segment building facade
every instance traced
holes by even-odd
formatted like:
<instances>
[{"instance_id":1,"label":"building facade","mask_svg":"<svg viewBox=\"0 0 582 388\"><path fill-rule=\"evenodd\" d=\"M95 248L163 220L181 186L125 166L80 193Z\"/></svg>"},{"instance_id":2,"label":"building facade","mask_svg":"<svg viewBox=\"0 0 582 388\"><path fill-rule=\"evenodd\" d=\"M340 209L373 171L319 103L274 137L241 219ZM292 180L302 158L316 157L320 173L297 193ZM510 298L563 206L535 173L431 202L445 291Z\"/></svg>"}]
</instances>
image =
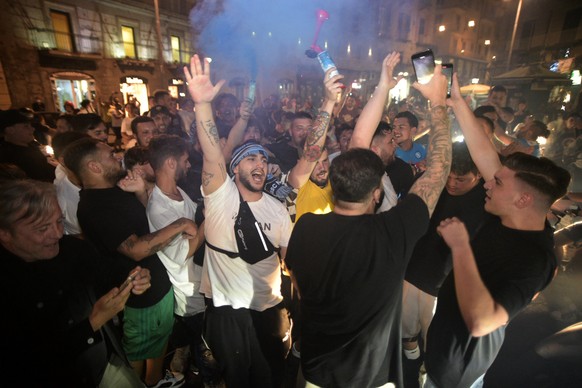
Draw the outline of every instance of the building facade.
<instances>
[{"instance_id":1,"label":"building facade","mask_svg":"<svg viewBox=\"0 0 582 388\"><path fill-rule=\"evenodd\" d=\"M148 108L148 96L158 89L167 89L176 97L185 96L185 84L182 73L182 64L187 62L193 50L193 35L188 16L194 0L160 1L158 19L153 1L107 0L51 1L33 0L21 1L3 0L3 10L0 14L0 28L3 38L0 44L1 77L0 82L0 108L31 106L32 102L39 99L45 104L47 111L64 111L63 104L68 100L78 108L82 100L89 99L97 109L108 104L112 96L118 97L120 101L138 100L144 112Z\"/></svg>"}]
</instances>

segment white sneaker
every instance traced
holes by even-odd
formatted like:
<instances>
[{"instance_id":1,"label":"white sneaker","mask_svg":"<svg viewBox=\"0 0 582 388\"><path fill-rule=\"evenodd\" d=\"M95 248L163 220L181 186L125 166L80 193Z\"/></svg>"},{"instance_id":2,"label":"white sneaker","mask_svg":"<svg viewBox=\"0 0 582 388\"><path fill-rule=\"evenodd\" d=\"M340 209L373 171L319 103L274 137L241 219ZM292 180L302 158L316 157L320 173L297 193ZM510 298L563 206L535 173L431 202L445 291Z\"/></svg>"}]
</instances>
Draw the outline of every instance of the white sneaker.
<instances>
[{"instance_id":1,"label":"white sneaker","mask_svg":"<svg viewBox=\"0 0 582 388\"><path fill-rule=\"evenodd\" d=\"M406 358L410 360L415 360L419 358L420 356L420 350L418 345L413 349L412 350L404 349L403 347L403 351Z\"/></svg>"},{"instance_id":2,"label":"white sneaker","mask_svg":"<svg viewBox=\"0 0 582 388\"><path fill-rule=\"evenodd\" d=\"M166 370L164 377L158 381L158 383L152 386L149 386L149 388L174 388L181 387L185 382L185 378L183 374Z\"/></svg>"}]
</instances>

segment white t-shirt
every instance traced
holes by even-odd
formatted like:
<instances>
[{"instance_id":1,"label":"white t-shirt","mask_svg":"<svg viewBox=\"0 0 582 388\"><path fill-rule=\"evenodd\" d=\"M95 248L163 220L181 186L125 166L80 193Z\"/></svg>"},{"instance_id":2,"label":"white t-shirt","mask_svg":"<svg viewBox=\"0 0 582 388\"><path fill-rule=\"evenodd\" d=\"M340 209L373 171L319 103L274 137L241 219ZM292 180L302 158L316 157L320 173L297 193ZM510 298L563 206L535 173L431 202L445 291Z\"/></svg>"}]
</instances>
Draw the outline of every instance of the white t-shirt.
<instances>
[{"instance_id":1,"label":"white t-shirt","mask_svg":"<svg viewBox=\"0 0 582 388\"><path fill-rule=\"evenodd\" d=\"M231 258L206 246L202 280L200 290L207 297L212 299L215 306L230 306L234 308L246 308L258 311L263 311L280 303L283 299L281 293L281 269L277 252L271 256L252 265L245 262L239 257ZM240 196L234 180L226 179L221 187L208 196L201 187L205 202L205 236L207 241L214 246L230 252L238 252L234 231L234 222L237 216L240 204ZM267 194L263 194L260 200L248 203L263 232L275 247L287 247L292 229L292 225L288 212L281 202Z\"/></svg>"},{"instance_id":2,"label":"white t-shirt","mask_svg":"<svg viewBox=\"0 0 582 388\"><path fill-rule=\"evenodd\" d=\"M385 172L381 180L382 185L384 193L384 197L381 205L376 212L377 213L383 212L388 210L395 206L398 202L397 194L396 193L389 177Z\"/></svg>"},{"instance_id":3,"label":"white t-shirt","mask_svg":"<svg viewBox=\"0 0 582 388\"><path fill-rule=\"evenodd\" d=\"M55 174L56 178L53 182L56 188L57 198L59 204L62 212L65 219L64 224L64 230L66 235L77 235L82 233L82 231L77 218L77 210L80 197L79 196L80 188L75 185L69 180L63 167L59 164L55 170Z\"/></svg>"},{"instance_id":4,"label":"white t-shirt","mask_svg":"<svg viewBox=\"0 0 582 388\"><path fill-rule=\"evenodd\" d=\"M173 287L175 299L174 312L180 316L187 316L196 314L204 311L205 307L204 297L199 292L202 273L202 268L193 262L193 256L188 257L189 245L189 240L181 236L177 236L171 243L161 250L157 254L167 271ZM176 201L165 195L156 185L153 190L148 202L147 210L150 232L156 231L183 217L194 220L197 206L184 191L178 188L184 201Z\"/></svg>"}]
</instances>

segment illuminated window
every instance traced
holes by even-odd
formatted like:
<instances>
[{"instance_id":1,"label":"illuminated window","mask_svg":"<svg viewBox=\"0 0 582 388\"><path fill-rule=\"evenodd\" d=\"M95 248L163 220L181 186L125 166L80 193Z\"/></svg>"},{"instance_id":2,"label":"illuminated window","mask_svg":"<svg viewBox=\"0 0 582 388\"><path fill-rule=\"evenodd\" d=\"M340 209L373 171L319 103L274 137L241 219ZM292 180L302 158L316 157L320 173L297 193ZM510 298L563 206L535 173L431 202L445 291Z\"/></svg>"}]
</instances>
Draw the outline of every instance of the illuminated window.
<instances>
[{"instance_id":1,"label":"illuminated window","mask_svg":"<svg viewBox=\"0 0 582 388\"><path fill-rule=\"evenodd\" d=\"M122 26L122 38L125 56L131 58L136 58L135 38L134 31L133 27L126 26Z\"/></svg>"},{"instance_id":2,"label":"illuminated window","mask_svg":"<svg viewBox=\"0 0 582 388\"><path fill-rule=\"evenodd\" d=\"M71 31L70 17L67 13L51 10L50 15L52 23L55 36L56 48L59 50L70 52L74 51L73 41Z\"/></svg>"},{"instance_id":3,"label":"illuminated window","mask_svg":"<svg viewBox=\"0 0 582 388\"><path fill-rule=\"evenodd\" d=\"M181 57L180 38L177 36L173 36L172 34L171 39L172 60L175 62L181 62Z\"/></svg>"}]
</instances>

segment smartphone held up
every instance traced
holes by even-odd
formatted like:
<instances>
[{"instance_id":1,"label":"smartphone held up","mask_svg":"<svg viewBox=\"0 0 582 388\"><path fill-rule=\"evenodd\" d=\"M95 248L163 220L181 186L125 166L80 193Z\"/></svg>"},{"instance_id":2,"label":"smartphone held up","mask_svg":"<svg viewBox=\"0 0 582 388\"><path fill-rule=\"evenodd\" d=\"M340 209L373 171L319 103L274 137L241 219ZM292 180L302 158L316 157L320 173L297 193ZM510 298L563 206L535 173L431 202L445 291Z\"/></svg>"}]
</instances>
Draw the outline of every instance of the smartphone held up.
<instances>
[{"instance_id":1,"label":"smartphone held up","mask_svg":"<svg viewBox=\"0 0 582 388\"><path fill-rule=\"evenodd\" d=\"M425 84L429 82L434 74L435 64L433 51L429 49L424 51L416 53L411 56L411 60L416 77L417 82L421 84ZM452 63L444 63L441 65L442 73L447 79L447 97L450 97L451 89L452 85L453 65Z\"/></svg>"},{"instance_id":2,"label":"smartphone held up","mask_svg":"<svg viewBox=\"0 0 582 388\"><path fill-rule=\"evenodd\" d=\"M444 63L440 66L442 66L442 71L443 75L445 75L447 79L447 97L451 96L452 81L453 71L453 64L451 63Z\"/></svg>"},{"instance_id":3,"label":"smartphone held up","mask_svg":"<svg viewBox=\"0 0 582 388\"><path fill-rule=\"evenodd\" d=\"M411 59L417 82L421 84L427 84L431 79L434 73L435 65L433 52L430 49L425 51L419 52L412 55Z\"/></svg>"}]
</instances>

